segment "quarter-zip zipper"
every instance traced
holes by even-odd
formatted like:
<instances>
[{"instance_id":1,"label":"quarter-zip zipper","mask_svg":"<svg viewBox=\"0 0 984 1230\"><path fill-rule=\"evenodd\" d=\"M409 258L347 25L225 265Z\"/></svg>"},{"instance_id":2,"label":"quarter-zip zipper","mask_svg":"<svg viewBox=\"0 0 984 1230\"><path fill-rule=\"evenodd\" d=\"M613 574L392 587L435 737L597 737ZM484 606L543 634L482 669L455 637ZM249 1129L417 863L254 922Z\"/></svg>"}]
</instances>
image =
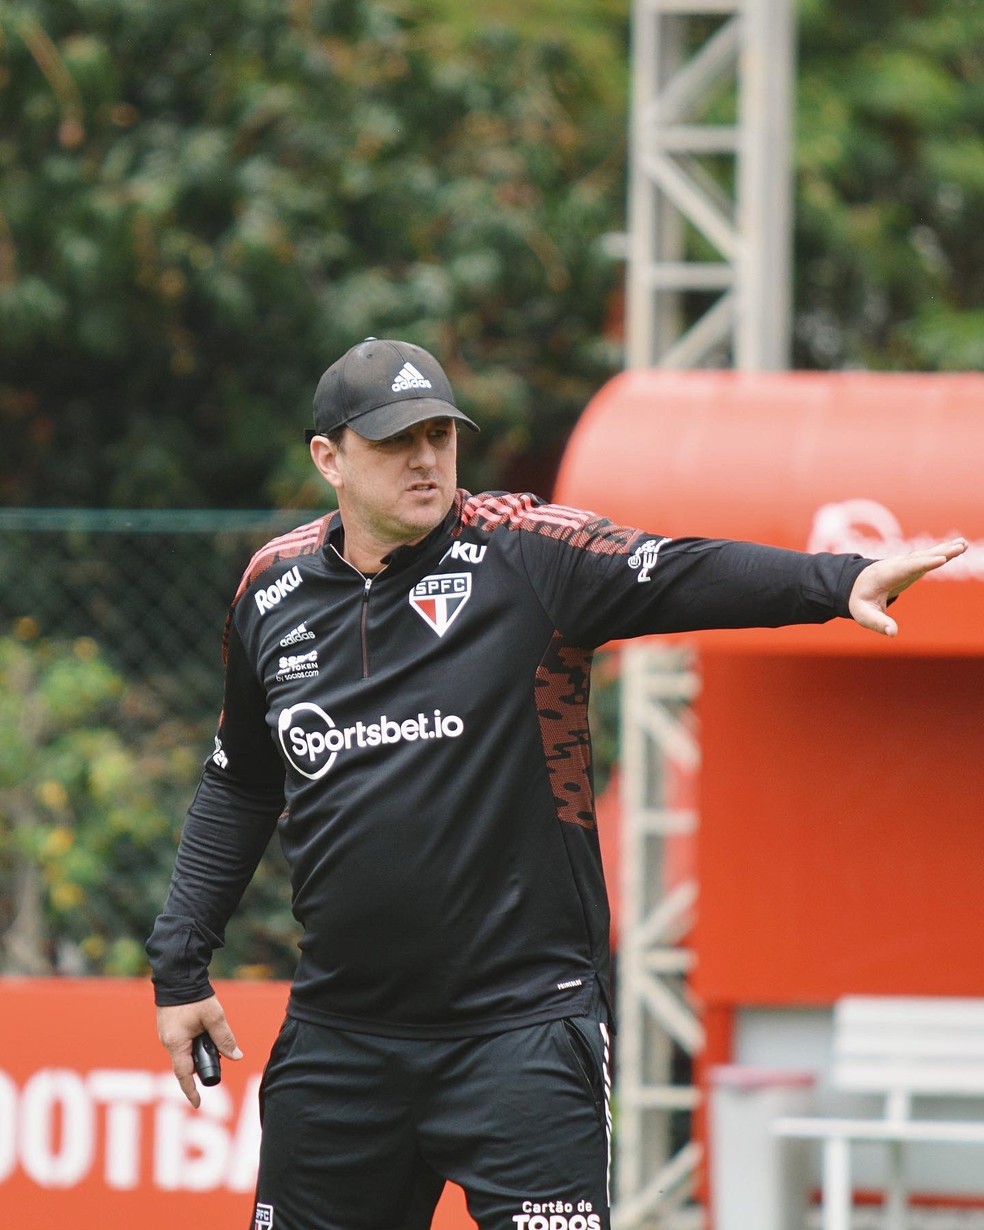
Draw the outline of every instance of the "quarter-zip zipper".
<instances>
[{"instance_id":1,"label":"quarter-zip zipper","mask_svg":"<svg viewBox=\"0 0 984 1230\"><path fill-rule=\"evenodd\" d=\"M375 576L366 576L353 564L342 555L332 543L330 548L337 558L360 577L363 582L363 588L361 600L360 625L362 672L361 678L365 679L369 677L370 671L367 629L369 594Z\"/></svg>"},{"instance_id":2,"label":"quarter-zip zipper","mask_svg":"<svg viewBox=\"0 0 984 1230\"><path fill-rule=\"evenodd\" d=\"M364 584L361 605L360 630L361 634L362 660L362 679L368 678L370 673L369 664L367 629L369 595L372 584L372 577L364 577Z\"/></svg>"}]
</instances>

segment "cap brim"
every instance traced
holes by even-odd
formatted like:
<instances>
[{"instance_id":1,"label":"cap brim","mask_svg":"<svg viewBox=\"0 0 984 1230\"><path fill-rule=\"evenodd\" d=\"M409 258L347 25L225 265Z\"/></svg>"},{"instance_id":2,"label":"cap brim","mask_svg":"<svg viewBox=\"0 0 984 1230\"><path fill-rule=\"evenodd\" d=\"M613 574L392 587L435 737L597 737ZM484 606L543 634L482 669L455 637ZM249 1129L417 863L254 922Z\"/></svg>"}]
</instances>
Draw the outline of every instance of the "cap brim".
<instances>
[{"instance_id":1,"label":"cap brim","mask_svg":"<svg viewBox=\"0 0 984 1230\"><path fill-rule=\"evenodd\" d=\"M374 409L347 421L346 425L364 438L373 441L383 440L423 421L436 418L450 418L462 423L475 432L479 431L478 426L451 403L439 399L427 398L411 398L401 400Z\"/></svg>"}]
</instances>

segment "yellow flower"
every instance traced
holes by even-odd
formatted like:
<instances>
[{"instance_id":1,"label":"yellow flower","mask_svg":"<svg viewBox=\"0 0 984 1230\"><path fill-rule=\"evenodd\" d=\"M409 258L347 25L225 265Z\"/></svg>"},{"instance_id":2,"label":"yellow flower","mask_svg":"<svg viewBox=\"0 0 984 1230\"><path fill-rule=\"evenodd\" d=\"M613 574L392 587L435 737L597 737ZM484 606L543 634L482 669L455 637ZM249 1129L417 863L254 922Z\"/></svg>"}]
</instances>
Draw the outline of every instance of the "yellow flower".
<instances>
[{"instance_id":1,"label":"yellow flower","mask_svg":"<svg viewBox=\"0 0 984 1230\"><path fill-rule=\"evenodd\" d=\"M52 886L50 893L52 904L59 910L68 910L77 906L82 902L84 895L83 890L76 884L64 882Z\"/></svg>"},{"instance_id":2,"label":"yellow flower","mask_svg":"<svg viewBox=\"0 0 984 1230\"><path fill-rule=\"evenodd\" d=\"M55 780L49 779L39 783L36 790L37 798L47 808L53 811L61 810L67 807L69 802L68 795L63 785Z\"/></svg>"},{"instance_id":3,"label":"yellow flower","mask_svg":"<svg viewBox=\"0 0 984 1230\"><path fill-rule=\"evenodd\" d=\"M74 843L74 834L67 826L60 825L51 829L44 840L41 852L43 858L50 859L60 858L70 850Z\"/></svg>"},{"instance_id":4,"label":"yellow flower","mask_svg":"<svg viewBox=\"0 0 984 1230\"><path fill-rule=\"evenodd\" d=\"M91 935L82 940L80 946L84 955L89 959L94 961L98 961L105 955L106 947L106 942L103 937L96 935Z\"/></svg>"},{"instance_id":5,"label":"yellow flower","mask_svg":"<svg viewBox=\"0 0 984 1230\"><path fill-rule=\"evenodd\" d=\"M259 963L247 964L240 965L236 968L235 975L238 979L257 981L268 979L272 977L272 970L268 965Z\"/></svg>"},{"instance_id":6,"label":"yellow flower","mask_svg":"<svg viewBox=\"0 0 984 1230\"><path fill-rule=\"evenodd\" d=\"M91 661L99 655L99 649L98 645L94 639L90 637L81 637L76 640L73 645L73 650L76 656L84 661Z\"/></svg>"},{"instance_id":7,"label":"yellow flower","mask_svg":"<svg viewBox=\"0 0 984 1230\"><path fill-rule=\"evenodd\" d=\"M31 616L24 616L19 618L15 621L13 630L16 638L22 641L28 641L36 639L40 633L40 627L37 621Z\"/></svg>"}]
</instances>

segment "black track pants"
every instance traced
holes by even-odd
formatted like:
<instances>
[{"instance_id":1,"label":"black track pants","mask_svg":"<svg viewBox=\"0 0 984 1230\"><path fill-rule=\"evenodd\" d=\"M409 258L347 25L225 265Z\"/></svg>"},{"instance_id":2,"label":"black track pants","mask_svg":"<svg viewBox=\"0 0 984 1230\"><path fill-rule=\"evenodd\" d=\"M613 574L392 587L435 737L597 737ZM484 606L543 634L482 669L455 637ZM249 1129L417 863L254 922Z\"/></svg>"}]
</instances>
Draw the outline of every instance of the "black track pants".
<instances>
[{"instance_id":1,"label":"black track pants","mask_svg":"<svg viewBox=\"0 0 984 1230\"><path fill-rule=\"evenodd\" d=\"M288 1018L274 1046L261 1087L262 1142L253 1228L261 1230L426 1230L446 1179L460 1183L480 1230L609 1230L608 1193L610 1152L608 1035L605 1026L584 1017L544 1023L492 1035L464 1039L408 1040L345 1032Z\"/></svg>"}]
</instances>

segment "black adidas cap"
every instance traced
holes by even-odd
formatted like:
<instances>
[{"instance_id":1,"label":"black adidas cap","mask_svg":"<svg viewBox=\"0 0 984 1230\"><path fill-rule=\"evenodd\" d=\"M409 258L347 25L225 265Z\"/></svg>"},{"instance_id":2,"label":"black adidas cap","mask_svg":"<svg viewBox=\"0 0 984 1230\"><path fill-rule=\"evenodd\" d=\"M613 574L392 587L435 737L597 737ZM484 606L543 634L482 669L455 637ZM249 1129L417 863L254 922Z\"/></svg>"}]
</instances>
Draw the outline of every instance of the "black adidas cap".
<instances>
[{"instance_id":1,"label":"black adidas cap","mask_svg":"<svg viewBox=\"0 0 984 1230\"><path fill-rule=\"evenodd\" d=\"M306 436L326 435L346 425L365 438L374 441L385 439L429 418L450 417L478 432L478 427L456 407L450 383L442 367L429 352L411 343L395 340L368 338L349 350L325 371L318 384L313 403L314 428Z\"/></svg>"}]
</instances>

